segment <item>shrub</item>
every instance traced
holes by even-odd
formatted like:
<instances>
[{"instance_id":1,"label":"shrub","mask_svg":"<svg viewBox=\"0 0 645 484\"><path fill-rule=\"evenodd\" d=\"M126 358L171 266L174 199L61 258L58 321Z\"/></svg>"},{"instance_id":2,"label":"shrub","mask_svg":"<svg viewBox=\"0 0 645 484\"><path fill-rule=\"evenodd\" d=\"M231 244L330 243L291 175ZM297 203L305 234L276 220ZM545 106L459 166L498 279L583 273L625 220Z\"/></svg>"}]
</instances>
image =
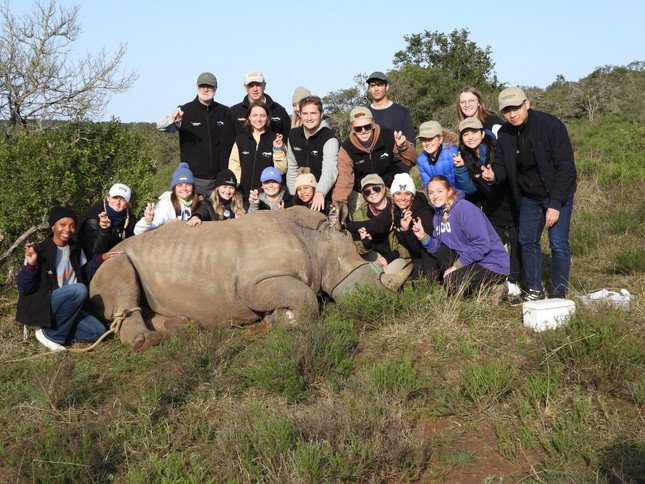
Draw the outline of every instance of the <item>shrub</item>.
<instances>
[{"instance_id":1,"label":"shrub","mask_svg":"<svg viewBox=\"0 0 645 484\"><path fill-rule=\"evenodd\" d=\"M0 141L0 228L5 234L5 243L10 243L27 228L42 221L52 207L59 204L70 206L80 213L103 196L114 182L126 183L133 191L132 203L135 211L150 198L148 180L153 171L150 141L115 121L103 123L66 123L31 136L21 135L8 141Z\"/></svg>"}]
</instances>

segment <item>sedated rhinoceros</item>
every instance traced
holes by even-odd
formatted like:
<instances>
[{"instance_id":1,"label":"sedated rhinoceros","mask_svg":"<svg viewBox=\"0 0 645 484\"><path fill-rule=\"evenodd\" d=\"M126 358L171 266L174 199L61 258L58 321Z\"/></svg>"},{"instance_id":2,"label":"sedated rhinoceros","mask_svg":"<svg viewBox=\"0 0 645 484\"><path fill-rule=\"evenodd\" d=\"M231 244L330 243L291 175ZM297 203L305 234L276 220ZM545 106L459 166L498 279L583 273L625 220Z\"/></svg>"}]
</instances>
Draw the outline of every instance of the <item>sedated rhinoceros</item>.
<instances>
[{"instance_id":1,"label":"sedated rhinoceros","mask_svg":"<svg viewBox=\"0 0 645 484\"><path fill-rule=\"evenodd\" d=\"M119 308L132 309L145 303L156 315L148 327L139 311L129 312L120 330L121 341L140 351L162 340L159 331L170 330L173 322L190 320L204 328L223 327L255 321L274 311L290 311L296 320L307 310L318 305L317 295L322 291L335 299L353 290L357 284L368 283L381 284L391 290L397 290L410 274L411 266L393 274L385 274L359 256L349 234L337 230L319 213L299 206L280 211L262 211L224 222L208 222L189 229L182 223L171 223L153 231L127 239L116 247L126 253L104 261L90 283L90 302L94 312L111 321Z\"/></svg>"}]
</instances>

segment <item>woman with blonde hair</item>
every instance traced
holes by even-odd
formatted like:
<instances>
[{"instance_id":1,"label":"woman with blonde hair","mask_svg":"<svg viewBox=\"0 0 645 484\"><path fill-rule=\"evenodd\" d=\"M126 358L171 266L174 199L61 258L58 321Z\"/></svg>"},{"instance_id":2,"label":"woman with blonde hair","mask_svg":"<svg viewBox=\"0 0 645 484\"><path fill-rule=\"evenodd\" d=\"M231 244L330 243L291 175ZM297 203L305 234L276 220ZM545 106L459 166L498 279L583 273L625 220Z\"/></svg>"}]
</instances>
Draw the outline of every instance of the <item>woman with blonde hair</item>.
<instances>
[{"instance_id":1,"label":"woman with blonde hair","mask_svg":"<svg viewBox=\"0 0 645 484\"><path fill-rule=\"evenodd\" d=\"M486 108L485 102L480 92L473 87L465 87L458 93L456 108L459 123L469 117L474 117L480 120L485 129L492 134L495 139L497 136L497 132L504 122L496 113Z\"/></svg>"},{"instance_id":2,"label":"woman with blonde hair","mask_svg":"<svg viewBox=\"0 0 645 484\"><path fill-rule=\"evenodd\" d=\"M494 285L493 302L498 305L506 294L506 288L502 283L510 271L509 256L496 232L482 211L464 198L463 192L454 188L445 176L439 175L432 178L427 186L428 199L434 208L435 212L431 234L428 234L420 219L414 219L412 229L424 248L434 259L437 276L442 278L449 291L453 293L463 287L464 294L471 294L483 285L490 286Z\"/></svg>"},{"instance_id":3,"label":"woman with blonde hair","mask_svg":"<svg viewBox=\"0 0 645 484\"><path fill-rule=\"evenodd\" d=\"M216 186L210 197L210 201L202 200L191 218L185 225L191 227L198 225L205 221L221 221L240 217L245 213L242 195L237 189L237 179L235 175L231 170L225 169L218 174L215 184Z\"/></svg>"}]
</instances>

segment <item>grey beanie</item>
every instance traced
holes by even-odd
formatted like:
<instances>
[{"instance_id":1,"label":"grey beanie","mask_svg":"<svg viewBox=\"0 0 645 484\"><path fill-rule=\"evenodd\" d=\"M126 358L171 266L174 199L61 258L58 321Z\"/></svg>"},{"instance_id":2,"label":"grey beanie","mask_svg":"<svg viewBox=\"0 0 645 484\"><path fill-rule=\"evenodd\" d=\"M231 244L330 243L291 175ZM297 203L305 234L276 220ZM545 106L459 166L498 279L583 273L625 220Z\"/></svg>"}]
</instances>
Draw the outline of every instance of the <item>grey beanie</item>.
<instances>
[{"instance_id":1,"label":"grey beanie","mask_svg":"<svg viewBox=\"0 0 645 484\"><path fill-rule=\"evenodd\" d=\"M181 162L178 168L173 172L171 180L171 190L174 190L175 186L181 183L188 183L194 186L195 184L194 176L187 163Z\"/></svg>"}]
</instances>

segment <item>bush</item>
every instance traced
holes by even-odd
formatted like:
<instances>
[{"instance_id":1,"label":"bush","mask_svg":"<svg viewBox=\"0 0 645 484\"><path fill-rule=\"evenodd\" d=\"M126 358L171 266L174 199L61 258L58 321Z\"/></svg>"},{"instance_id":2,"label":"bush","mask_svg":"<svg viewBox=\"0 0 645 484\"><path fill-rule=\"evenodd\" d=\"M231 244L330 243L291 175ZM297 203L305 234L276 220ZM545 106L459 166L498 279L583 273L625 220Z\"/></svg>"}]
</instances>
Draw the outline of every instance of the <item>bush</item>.
<instances>
[{"instance_id":1,"label":"bush","mask_svg":"<svg viewBox=\"0 0 645 484\"><path fill-rule=\"evenodd\" d=\"M94 203L116 182L126 183L133 191L132 204L136 212L150 197L149 179L153 171L152 148L149 140L115 121L101 123L67 123L30 136L19 135L8 141L0 141L0 229L5 235L5 243L9 244L28 227L41 222L54 205L69 205L79 213Z\"/></svg>"}]
</instances>

